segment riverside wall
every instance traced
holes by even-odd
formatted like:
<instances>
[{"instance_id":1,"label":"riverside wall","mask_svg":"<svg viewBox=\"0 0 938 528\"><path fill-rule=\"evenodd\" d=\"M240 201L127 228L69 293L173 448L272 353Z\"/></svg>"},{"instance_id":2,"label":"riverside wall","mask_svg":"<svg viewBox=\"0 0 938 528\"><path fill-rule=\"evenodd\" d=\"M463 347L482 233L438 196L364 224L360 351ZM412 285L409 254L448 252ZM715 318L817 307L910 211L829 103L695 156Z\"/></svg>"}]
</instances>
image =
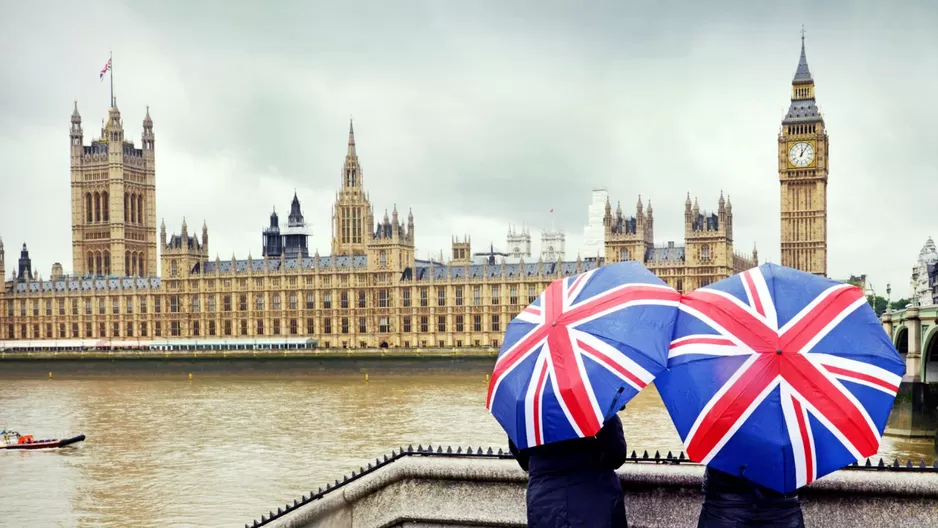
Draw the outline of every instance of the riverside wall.
<instances>
[{"instance_id":1,"label":"riverside wall","mask_svg":"<svg viewBox=\"0 0 938 528\"><path fill-rule=\"evenodd\" d=\"M432 453L421 451L395 453L347 476L247 523L245 527L310 528L316 527L383 528L526 527L525 494L527 476L510 457L502 455L464 454ZM938 526L938 465L913 464L900 463L852 467L831 474L802 490L803 510L807 526L862 526L866 528ZM701 491L704 468L700 465L674 460L651 460L634 456L618 472L625 493L630 527L675 528L695 526L703 498Z\"/></svg>"},{"instance_id":2,"label":"riverside wall","mask_svg":"<svg viewBox=\"0 0 938 528\"><path fill-rule=\"evenodd\" d=\"M0 377L33 377L37 375L92 375L108 372L130 373L135 372L178 374L183 373L294 372L402 373L413 372L467 372L490 373L497 356L497 349L479 348L466 349L409 348L405 349L324 349L278 350L168 350L5 351L0 352Z\"/></svg>"}]
</instances>

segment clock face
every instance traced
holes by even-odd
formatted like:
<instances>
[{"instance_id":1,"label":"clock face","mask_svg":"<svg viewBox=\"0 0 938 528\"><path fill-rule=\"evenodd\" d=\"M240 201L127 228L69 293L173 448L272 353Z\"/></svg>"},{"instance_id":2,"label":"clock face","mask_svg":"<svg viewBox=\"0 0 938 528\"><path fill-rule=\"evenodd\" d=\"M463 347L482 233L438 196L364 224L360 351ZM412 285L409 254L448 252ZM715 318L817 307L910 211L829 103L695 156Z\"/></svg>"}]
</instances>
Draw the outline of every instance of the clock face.
<instances>
[{"instance_id":1,"label":"clock face","mask_svg":"<svg viewBox=\"0 0 938 528\"><path fill-rule=\"evenodd\" d=\"M814 160L815 154L813 146L809 143L805 142L799 142L791 146L789 153L790 162L797 167L804 167L810 165Z\"/></svg>"}]
</instances>

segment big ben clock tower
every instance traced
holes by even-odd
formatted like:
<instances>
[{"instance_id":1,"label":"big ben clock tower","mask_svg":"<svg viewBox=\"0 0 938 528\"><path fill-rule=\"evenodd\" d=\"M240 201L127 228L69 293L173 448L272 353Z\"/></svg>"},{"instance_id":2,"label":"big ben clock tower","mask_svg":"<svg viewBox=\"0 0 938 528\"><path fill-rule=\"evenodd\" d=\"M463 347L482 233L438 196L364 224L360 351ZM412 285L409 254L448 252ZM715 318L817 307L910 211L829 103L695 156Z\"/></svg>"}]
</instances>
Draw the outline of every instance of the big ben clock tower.
<instances>
[{"instance_id":1,"label":"big ben clock tower","mask_svg":"<svg viewBox=\"0 0 938 528\"><path fill-rule=\"evenodd\" d=\"M781 265L827 277L827 189L829 166L828 137L824 121L816 105L815 96L815 85L807 63L804 44L804 33L802 29L802 42L800 59L792 84L791 104L782 124L778 140L778 154L780 189L781 233Z\"/></svg>"}]
</instances>

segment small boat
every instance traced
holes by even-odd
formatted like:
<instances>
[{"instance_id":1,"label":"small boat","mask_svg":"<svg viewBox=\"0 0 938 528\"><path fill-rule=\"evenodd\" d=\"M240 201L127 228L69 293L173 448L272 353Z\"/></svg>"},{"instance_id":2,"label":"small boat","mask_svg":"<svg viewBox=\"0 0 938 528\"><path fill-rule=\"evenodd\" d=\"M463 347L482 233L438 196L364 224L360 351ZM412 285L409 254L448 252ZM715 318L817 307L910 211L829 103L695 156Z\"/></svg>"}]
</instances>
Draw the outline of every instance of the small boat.
<instances>
[{"instance_id":1,"label":"small boat","mask_svg":"<svg viewBox=\"0 0 938 528\"><path fill-rule=\"evenodd\" d=\"M49 439L35 440L32 435L22 435L17 432L4 430L0 432L0 450L5 449L34 449L57 448L62 447L84 441L86 436L82 434L74 437L64 439Z\"/></svg>"}]
</instances>

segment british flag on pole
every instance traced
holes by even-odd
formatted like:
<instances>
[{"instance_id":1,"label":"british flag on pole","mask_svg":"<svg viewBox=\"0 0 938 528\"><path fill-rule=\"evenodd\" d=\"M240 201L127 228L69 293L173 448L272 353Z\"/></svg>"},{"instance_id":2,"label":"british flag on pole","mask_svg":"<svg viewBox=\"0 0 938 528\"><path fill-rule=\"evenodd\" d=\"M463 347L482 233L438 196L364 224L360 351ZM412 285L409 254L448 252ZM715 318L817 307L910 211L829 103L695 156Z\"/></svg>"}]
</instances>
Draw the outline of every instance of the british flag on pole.
<instances>
[{"instance_id":1,"label":"british flag on pole","mask_svg":"<svg viewBox=\"0 0 938 528\"><path fill-rule=\"evenodd\" d=\"M768 263L682 296L670 350L668 368L655 382L691 459L782 492L790 492L877 451L905 366L862 292L857 287Z\"/></svg>"},{"instance_id":2,"label":"british flag on pole","mask_svg":"<svg viewBox=\"0 0 938 528\"><path fill-rule=\"evenodd\" d=\"M680 295L636 261L608 265L552 282L537 299L509 323L489 385L486 405L519 449L596 434L607 419L655 378L665 367Z\"/></svg>"}]
</instances>

